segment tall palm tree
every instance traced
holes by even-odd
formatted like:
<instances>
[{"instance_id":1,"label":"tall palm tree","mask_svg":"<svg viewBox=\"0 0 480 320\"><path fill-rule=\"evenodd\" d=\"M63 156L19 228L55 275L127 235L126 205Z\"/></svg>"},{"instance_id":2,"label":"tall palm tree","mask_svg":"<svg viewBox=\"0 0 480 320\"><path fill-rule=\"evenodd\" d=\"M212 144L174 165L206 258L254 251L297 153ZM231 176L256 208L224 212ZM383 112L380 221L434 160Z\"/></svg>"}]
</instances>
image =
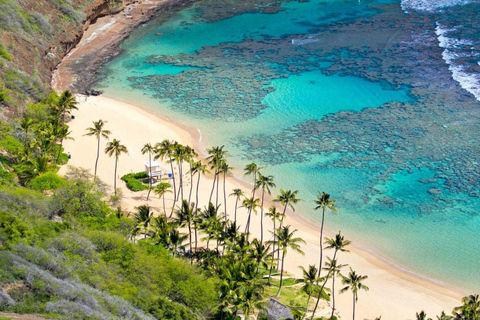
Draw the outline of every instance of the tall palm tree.
<instances>
[{"instance_id":1,"label":"tall palm tree","mask_svg":"<svg viewBox=\"0 0 480 320\"><path fill-rule=\"evenodd\" d=\"M323 192L317 196L317 200L314 200L314 202L317 206L313 209L315 210L322 209L322 216L320 234L320 251L319 266L322 266L323 260L323 244L322 246L323 238L323 230L324 224L325 212L327 208L333 211L337 211L334 205L336 200L330 200L330 195L325 193L326 192ZM321 268L317 271L319 272L318 277L320 277L321 269Z\"/></svg>"},{"instance_id":2,"label":"tall palm tree","mask_svg":"<svg viewBox=\"0 0 480 320\"><path fill-rule=\"evenodd\" d=\"M195 210L194 205L193 203L189 204L186 200L182 200L181 206L177 211L176 209L177 218L179 225L188 227L190 256L191 264L193 263L193 259L192 236L192 224L195 214Z\"/></svg>"},{"instance_id":3,"label":"tall palm tree","mask_svg":"<svg viewBox=\"0 0 480 320\"><path fill-rule=\"evenodd\" d=\"M296 229L291 232L289 224L277 230L277 243L278 247L282 252L280 280L279 288L276 297L278 298L281 292L283 281L283 273L284 263L285 257L287 253L287 249L290 248L295 251L301 253L303 256L304 252L300 248L300 243L306 243L303 239L299 238L295 238L294 235L298 230Z\"/></svg>"},{"instance_id":4,"label":"tall palm tree","mask_svg":"<svg viewBox=\"0 0 480 320\"><path fill-rule=\"evenodd\" d=\"M155 149L154 148L150 143L148 143L144 145L141 150L141 153L144 154L148 152L149 158L149 189L146 200L147 201L149 200L149 196L151 192L152 188L153 177L152 174L152 163L151 156Z\"/></svg>"},{"instance_id":5,"label":"tall palm tree","mask_svg":"<svg viewBox=\"0 0 480 320\"><path fill-rule=\"evenodd\" d=\"M284 218L285 218L287 207L290 207L294 212L296 208L292 205L297 203L302 200L296 197L298 193L298 190L293 191L289 190L285 190L281 189L280 192L280 196L279 194L275 200L274 198L274 202L280 202L283 206L283 211L280 220L279 230L280 229L282 228ZM279 256L280 252L278 250L277 252L277 260L279 260ZM277 264L277 272L279 266Z\"/></svg>"},{"instance_id":6,"label":"tall palm tree","mask_svg":"<svg viewBox=\"0 0 480 320\"><path fill-rule=\"evenodd\" d=\"M252 210L255 214L257 213L256 209L258 206L259 199L254 199L253 197L251 198L245 198L243 201L243 207L245 207L248 211L248 218L246 224L245 233L249 233L250 222L251 220L251 216Z\"/></svg>"},{"instance_id":7,"label":"tall palm tree","mask_svg":"<svg viewBox=\"0 0 480 320\"><path fill-rule=\"evenodd\" d=\"M478 294L473 294L475 295L470 295L461 299L463 304L464 305L454 308L453 314L455 319L463 320L464 319L468 320L473 319L480 319L480 299Z\"/></svg>"},{"instance_id":8,"label":"tall palm tree","mask_svg":"<svg viewBox=\"0 0 480 320\"><path fill-rule=\"evenodd\" d=\"M173 155L174 143L176 142L172 142L167 139L166 139L161 142L155 144L155 153L154 160L158 159L159 158L162 160L168 159L167 162L170 163L171 168L171 172L174 190L173 191L174 197L172 211L173 214L173 207L175 207L175 204L177 200L176 187L175 174L173 166Z\"/></svg>"},{"instance_id":9,"label":"tall palm tree","mask_svg":"<svg viewBox=\"0 0 480 320\"><path fill-rule=\"evenodd\" d=\"M277 220L280 220L282 213L277 211L276 207L272 206L266 214L267 216L273 220L273 230L271 233L273 234L272 247L272 260L274 260L276 250L275 250L277 234L276 224ZM272 271L274 266L272 265L270 268L268 279L268 284L270 284L271 276Z\"/></svg>"},{"instance_id":10,"label":"tall palm tree","mask_svg":"<svg viewBox=\"0 0 480 320\"><path fill-rule=\"evenodd\" d=\"M113 141L108 143L106 148L105 149L105 153L110 157L114 156L115 158L114 182L114 193L116 196L117 192L116 188L117 172L117 168L118 160L121 154L124 153L128 154L128 150L125 146L121 144L119 140L115 139L113 139Z\"/></svg>"},{"instance_id":11,"label":"tall palm tree","mask_svg":"<svg viewBox=\"0 0 480 320\"><path fill-rule=\"evenodd\" d=\"M253 185L254 185L253 191L252 193L252 197L255 197L256 186L257 182L257 174L259 174L261 169L265 169L262 167L260 167L256 164L252 162L252 163L246 165L244 169L245 173L245 175L253 175L254 177Z\"/></svg>"},{"instance_id":12,"label":"tall palm tree","mask_svg":"<svg viewBox=\"0 0 480 320\"><path fill-rule=\"evenodd\" d=\"M209 172L206 165L202 164L202 162L201 161L197 161L193 163L191 168L190 170L193 175L197 174L198 176L196 190L196 199L195 204L197 209L199 200L198 197L200 181L201 176L205 174L205 173L209 173ZM192 184L193 186L193 177L191 182Z\"/></svg>"},{"instance_id":13,"label":"tall palm tree","mask_svg":"<svg viewBox=\"0 0 480 320\"><path fill-rule=\"evenodd\" d=\"M261 188L262 190L261 207L261 215L260 213L261 219L261 243L263 243L263 219L264 203L264 199L265 191L267 191L269 195L271 192L270 188L274 188L275 186L274 182L273 181L273 176L269 175L270 176L265 176L260 173L255 187L257 188Z\"/></svg>"},{"instance_id":14,"label":"tall palm tree","mask_svg":"<svg viewBox=\"0 0 480 320\"><path fill-rule=\"evenodd\" d=\"M104 121L100 119L101 120L95 121L93 123L93 127L85 129L90 132L84 134L90 136L94 135L97 139L98 146L97 147L97 158L96 156L94 175L96 177L98 161L99 160L100 142L100 138L102 137L106 139L108 139L111 132L108 130L103 129L104 126L107 121Z\"/></svg>"},{"instance_id":15,"label":"tall palm tree","mask_svg":"<svg viewBox=\"0 0 480 320\"><path fill-rule=\"evenodd\" d=\"M159 196L157 197L162 198L163 202L163 208L165 217L167 216L165 202L165 194L169 192L170 193L172 193L171 189L170 191L171 186L170 184L165 182L161 182L155 187L154 192Z\"/></svg>"},{"instance_id":16,"label":"tall palm tree","mask_svg":"<svg viewBox=\"0 0 480 320\"><path fill-rule=\"evenodd\" d=\"M274 202L279 202L284 206L283 209L281 220L280 228L281 228L286 211L287 207L290 207L294 212L296 208L292 205L297 203L302 200L296 197L298 193L298 190L293 191L289 190L285 190L281 189L280 192L280 196L279 194L275 200L274 198Z\"/></svg>"},{"instance_id":17,"label":"tall palm tree","mask_svg":"<svg viewBox=\"0 0 480 320\"><path fill-rule=\"evenodd\" d=\"M331 320L333 319L335 308L335 280L338 275L340 275L340 270L347 265L343 264L339 264L337 259L328 259L328 260L325 264L326 267L323 269L328 270L328 272L329 276L327 276L327 280L330 277L332 280L331 299L332 297L332 309L330 319Z\"/></svg>"},{"instance_id":18,"label":"tall palm tree","mask_svg":"<svg viewBox=\"0 0 480 320\"><path fill-rule=\"evenodd\" d=\"M346 239L341 235L341 231L335 236L334 240L333 238L327 238L324 243L328 245L324 248L327 249L334 249L334 253L333 258L329 260L331 261L336 260L337 253L340 251L341 252L347 252L349 251L345 248L352 242ZM318 296L316 304L314 310L312 314L311 320L313 320L316 311L321 297L321 294L327 282L329 277L331 276L332 270L329 270L324 282L321 287L319 296Z\"/></svg>"},{"instance_id":19,"label":"tall palm tree","mask_svg":"<svg viewBox=\"0 0 480 320\"><path fill-rule=\"evenodd\" d=\"M222 174L223 172L223 183L224 203L224 210L225 220L227 220L227 203L226 184L226 175L231 173L231 170L234 168L227 164L225 157L220 163L219 168L219 174ZM217 190L218 192L218 187Z\"/></svg>"},{"instance_id":20,"label":"tall palm tree","mask_svg":"<svg viewBox=\"0 0 480 320\"><path fill-rule=\"evenodd\" d=\"M297 282L302 282L303 284L301 290L307 294L308 296L308 300L307 298L305 313L307 313L308 312L309 304L310 299L314 289L320 278L317 277L317 273L318 271L315 265L309 265L309 266L308 270L301 266L299 267L301 268L303 273L303 277L302 279L298 279Z\"/></svg>"},{"instance_id":21,"label":"tall palm tree","mask_svg":"<svg viewBox=\"0 0 480 320\"><path fill-rule=\"evenodd\" d=\"M223 158L224 158L227 153L227 151L223 150L224 146L223 144L222 146L218 147L211 147L213 148L207 150L207 153L210 155L206 158L209 164L211 169L214 170L214 179L212 189L209 200L210 203L212 200L213 193L215 189L215 185L217 184L217 190L218 188L218 174L219 168Z\"/></svg>"},{"instance_id":22,"label":"tall palm tree","mask_svg":"<svg viewBox=\"0 0 480 320\"><path fill-rule=\"evenodd\" d=\"M270 248L271 244L266 244L268 245L263 244L255 238L252 242L251 245L252 247L250 251L250 259L254 260L257 265L255 272L256 273L258 273L259 267L261 266L266 270L267 270L270 264L271 257L270 252Z\"/></svg>"},{"instance_id":23,"label":"tall palm tree","mask_svg":"<svg viewBox=\"0 0 480 320\"><path fill-rule=\"evenodd\" d=\"M367 276L358 275L350 266L350 271L348 275L348 277L343 276L342 279L342 284L346 286L340 290L340 293L343 293L349 290L351 290L353 294L353 320L355 320L355 309L356 303L358 300L358 292L359 290L363 290L367 291L370 289L361 282L365 280L369 277Z\"/></svg>"},{"instance_id":24,"label":"tall palm tree","mask_svg":"<svg viewBox=\"0 0 480 320\"><path fill-rule=\"evenodd\" d=\"M244 197L244 194L242 190L238 188L235 188L231 194L230 195L230 196L234 196L236 197L235 208L234 220L236 223L237 219L237 214L238 202L243 195Z\"/></svg>"},{"instance_id":25,"label":"tall palm tree","mask_svg":"<svg viewBox=\"0 0 480 320\"><path fill-rule=\"evenodd\" d=\"M65 90L60 96L58 100L55 104L54 107L58 112L62 114L62 121L63 125L65 122L65 118L66 114L70 114L72 110L78 110L77 106L76 106L78 103L74 95L71 91L67 90Z\"/></svg>"},{"instance_id":26,"label":"tall palm tree","mask_svg":"<svg viewBox=\"0 0 480 320\"><path fill-rule=\"evenodd\" d=\"M138 212L134 215L134 219L136 226L137 227L144 230L144 236L146 239L149 224L153 215L153 213L148 205L142 205L136 208Z\"/></svg>"}]
</instances>

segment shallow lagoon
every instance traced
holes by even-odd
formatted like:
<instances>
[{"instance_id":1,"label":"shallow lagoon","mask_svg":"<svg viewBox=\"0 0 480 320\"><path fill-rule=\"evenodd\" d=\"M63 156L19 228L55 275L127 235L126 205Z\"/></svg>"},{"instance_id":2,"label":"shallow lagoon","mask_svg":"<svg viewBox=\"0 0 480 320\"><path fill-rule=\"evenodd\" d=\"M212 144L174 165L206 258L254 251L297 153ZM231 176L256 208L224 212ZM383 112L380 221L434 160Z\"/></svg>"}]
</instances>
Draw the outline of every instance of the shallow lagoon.
<instances>
[{"instance_id":1,"label":"shallow lagoon","mask_svg":"<svg viewBox=\"0 0 480 320\"><path fill-rule=\"evenodd\" d=\"M454 9L456 19L471 8L449 8L447 13L403 12L399 1L314 1L282 4L284 10L276 13L248 13L209 23L196 7L181 11L163 25L154 21L138 30L123 46L125 52L103 69L104 79L96 85L108 96L142 105L198 128L202 133L204 147L225 144L231 155L231 165L239 169L252 160L267 166L267 173L274 175L277 185L284 189L298 189L304 201L297 211L316 220L311 203L318 191L329 192L338 202L339 213L327 217L327 228L341 231L358 244L413 272L472 291L480 289L480 276L476 270L480 260L480 241L477 236L480 225L478 214L479 195L478 114L480 103L453 78L448 66L442 58L443 49L438 43L436 28ZM165 110L159 107L158 100L169 105Z\"/></svg>"}]
</instances>

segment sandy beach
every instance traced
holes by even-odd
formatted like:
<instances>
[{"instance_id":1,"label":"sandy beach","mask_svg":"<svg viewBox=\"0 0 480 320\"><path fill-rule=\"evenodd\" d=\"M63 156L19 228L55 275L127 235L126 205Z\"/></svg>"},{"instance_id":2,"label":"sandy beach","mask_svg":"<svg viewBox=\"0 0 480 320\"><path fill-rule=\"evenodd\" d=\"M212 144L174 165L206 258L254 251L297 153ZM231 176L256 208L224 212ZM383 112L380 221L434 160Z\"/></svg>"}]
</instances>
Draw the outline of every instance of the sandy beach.
<instances>
[{"instance_id":1,"label":"sandy beach","mask_svg":"<svg viewBox=\"0 0 480 320\"><path fill-rule=\"evenodd\" d=\"M134 211L136 206L148 204L159 214L162 210L162 202L152 193L150 200L146 201L147 191L134 193L128 190L123 182L118 178L127 173L146 170L143 163L148 160L148 155L142 155L140 150L147 143L155 143L168 139L199 148L199 144L194 129L185 128L174 121L146 111L136 106L101 97L89 97L79 96L79 110L72 113L76 118L69 123L72 139L64 142L65 150L71 154L72 158L68 165L89 169L93 173L97 145L94 137L84 135L87 127L92 127L94 121L101 119L107 122L105 128L112 132L111 138L119 139L128 149L129 153L120 157L118 165L117 185L123 192L122 207L128 211ZM340 262L349 264L357 273L370 276L365 283L371 291L360 293L357 308L357 318L362 319L374 319L381 315L383 319L415 319L415 313L424 310L432 317L444 310L448 313L454 307L460 304L461 294L443 286L403 271L368 252L352 247L350 253L340 253L339 258ZM309 264L318 264L319 249L318 240L319 226L303 218L300 213L287 212L286 223L299 230L297 235L305 240L307 244L302 246L305 255L288 252L285 271L296 276L301 276L300 265L307 268ZM55 72L53 84L57 90L63 90L69 87L75 77L67 66L81 57L92 45L98 48L103 46L101 33L113 25L115 17L104 17L88 29L82 41L72 54L68 56ZM98 168L98 177L112 187L114 176L114 160L103 153L106 141L101 141L102 148ZM350 319L352 303L351 294L337 295L337 307L343 319ZM212 184L212 177L202 177L199 202L201 208L207 204ZM248 184L229 177L225 186L228 194L235 188L241 188L248 194L252 193ZM255 237L260 234L260 216L253 216L251 231ZM227 214L232 217L235 207L235 198L228 197ZM238 208L238 222L244 227L246 220L246 210ZM265 230L270 230L272 225L271 221L265 221ZM163 168L169 171L169 165L162 163ZM171 203L171 196L167 196L167 205ZM276 181L277 186L282 187L282 181ZM63 167L60 173L65 173L67 168ZM219 202L223 202L223 196L221 192ZM264 236L268 238L270 233L265 231ZM331 232L327 231L327 236L333 236ZM327 307L322 313L331 311ZM186 191L191 187L188 182Z\"/></svg>"},{"instance_id":2,"label":"sandy beach","mask_svg":"<svg viewBox=\"0 0 480 320\"><path fill-rule=\"evenodd\" d=\"M152 193L150 200L146 201L147 191L131 192L119 178L126 173L143 171L145 168L143 163L148 160L148 154L142 155L140 151L144 144L160 142L165 139L175 140L183 144L193 145L193 138L189 132L158 116L147 112L135 106L102 97L86 97L80 96L79 110L74 112L75 118L69 124L74 140L65 141L65 149L73 156L68 165L89 169L93 173L97 145L94 137L84 135L87 127L91 127L93 121L103 120L107 122L105 128L112 132L111 138L119 139L128 149L129 153L120 157L118 165L117 185L123 192L123 209L133 212L136 206L148 204L158 213L162 212L162 202ZM431 315L438 314L443 310L450 310L460 302L461 295L435 284L399 270L369 253L352 247L350 253L343 253L338 257L342 263L346 263L360 274L369 276L367 283L371 291L361 293L357 307L358 315L368 320L382 315L382 319L414 319L416 312L424 310ZM289 252L286 263L286 271L297 276L301 275L300 265L306 267L310 264L318 264L319 247L318 242L319 226L302 218L299 214L288 211L286 223L299 230L298 235L308 243L302 246L305 255ZM114 177L114 158L110 158L101 151L97 174L101 180L112 186ZM200 207L204 207L207 203L211 191L212 177L202 177L199 198ZM346 320L350 317L351 299L350 294L338 295L338 309ZM235 188L242 188L247 195L252 190L230 176L226 184L227 195ZM260 235L260 219L258 215L253 217L251 229L254 236ZM238 222L244 227L247 218L245 209L238 208ZM228 215L232 218L235 208L235 199L229 196L227 210ZM269 221L265 221L265 230L271 230L273 224ZM169 165L162 162L162 167L169 172ZM167 198L167 205L171 204L172 198L170 194ZM60 173L65 173L67 168L63 167ZM268 238L270 233L265 231L264 236ZM221 192L219 202L223 202L223 197ZM103 141L102 150L107 142ZM188 182L186 191L191 187ZM327 237L333 234L327 231Z\"/></svg>"}]
</instances>

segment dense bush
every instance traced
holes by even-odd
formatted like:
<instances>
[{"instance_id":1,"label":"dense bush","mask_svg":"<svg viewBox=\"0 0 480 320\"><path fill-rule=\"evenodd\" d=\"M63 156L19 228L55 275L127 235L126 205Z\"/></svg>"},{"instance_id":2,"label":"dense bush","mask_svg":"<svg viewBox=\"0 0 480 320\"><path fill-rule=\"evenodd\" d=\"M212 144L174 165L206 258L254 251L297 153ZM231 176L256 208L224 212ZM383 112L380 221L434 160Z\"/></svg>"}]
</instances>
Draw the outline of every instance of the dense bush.
<instances>
[{"instance_id":1,"label":"dense bush","mask_svg":"<svg viewBox=\"0 0 480 320\"><path fill-rule=\"evenodd\" d=\"M148 184L144 184L140 179L146 179L148 176L146 172L141 172L137 173L133 173L127 174L121 177L121 180L125 181L128 188L133 191L135 192L144 190L148 190L149 188Z\"/></svg>"},{"instance_id":2,"label":"dense bush","mask_svg":"<svg viewBox=\"0 0 480 320\"><path fill-rule=\"evenodd\" d=\"M51 172L47 172L33 179L29 182L26 185L33 189L39 191L46 191L55 190L59 188L65 184L66 182L64 179L55 173Z\"/></svg>"}]
</instances>

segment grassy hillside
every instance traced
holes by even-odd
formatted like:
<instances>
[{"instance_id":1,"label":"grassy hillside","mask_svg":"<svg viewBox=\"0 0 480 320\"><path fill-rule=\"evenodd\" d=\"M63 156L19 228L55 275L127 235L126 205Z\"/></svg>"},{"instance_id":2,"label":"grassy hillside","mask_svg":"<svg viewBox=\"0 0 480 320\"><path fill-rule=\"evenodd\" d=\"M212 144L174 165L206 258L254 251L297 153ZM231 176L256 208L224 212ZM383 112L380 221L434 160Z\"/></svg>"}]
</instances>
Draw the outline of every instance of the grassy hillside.
<instances>
[{"instance_id":1,"label":"grassy hillside","mask_svg":"<svg viewBox=\"0 0 480 320\"><path fill-rule=\"evenodd\" d=\"M42 99L50 89L51 72L64 56L78 41L83 33L84 25L104 14L120 10L124 4L132 1L107 0L0 0L0 105L4 117L11 118L25 102L36 102Z\"/></svg>"}]
</instances>

